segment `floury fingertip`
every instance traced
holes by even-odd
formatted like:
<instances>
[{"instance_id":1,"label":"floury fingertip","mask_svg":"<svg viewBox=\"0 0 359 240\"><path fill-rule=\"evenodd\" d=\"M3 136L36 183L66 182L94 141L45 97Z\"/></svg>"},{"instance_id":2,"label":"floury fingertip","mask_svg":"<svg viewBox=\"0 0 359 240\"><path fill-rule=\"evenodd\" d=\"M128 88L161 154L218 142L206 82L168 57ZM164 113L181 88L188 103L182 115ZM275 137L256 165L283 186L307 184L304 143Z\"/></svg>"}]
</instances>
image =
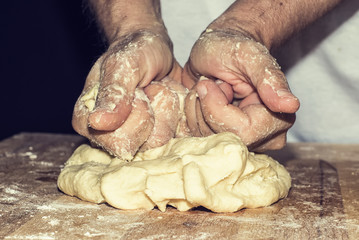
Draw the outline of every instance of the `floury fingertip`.
<instances>
[{"instance_id":1,"label":"floury fingertip","mask_svg":"<svg viewBox=\"0 0 359 240\"><path fill-rule=\"evenodd\" d=\"M199 97L202 99L206 97L207 93L207 89L206 86L202 85L204 84L200 84L198 85L197 85L196 89Z\"/></svg>"}]
</instances>

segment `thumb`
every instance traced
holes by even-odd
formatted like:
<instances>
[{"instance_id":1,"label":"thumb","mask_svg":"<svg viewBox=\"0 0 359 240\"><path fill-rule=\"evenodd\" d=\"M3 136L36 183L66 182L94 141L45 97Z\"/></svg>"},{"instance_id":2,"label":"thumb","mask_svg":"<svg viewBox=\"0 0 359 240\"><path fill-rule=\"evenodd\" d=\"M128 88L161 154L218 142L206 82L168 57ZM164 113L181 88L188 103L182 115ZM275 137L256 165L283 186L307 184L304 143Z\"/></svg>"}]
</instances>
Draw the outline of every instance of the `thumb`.
<instances>
[{"instance_id":1,"label":"thumb","mask_svg":"<svg viewBox=\"0 0 359 240\"><path fill-rule=\"evenodd\" d=\"M101 70L101 76L95 108L90 114L88 120L90 126L97 130L112 131L120 127L127 118L132 109L131 103L133 101L135 89L139 81L137 71L137 67L135 63L131 63L129 59L125 59L122 61L118 61L114 55L110 56L103 62Z\"/></svg>"},{"instance_id":2,"label":"thumb","mask_svg":"<svg viewBox=\"0 0 359 240\"><path fill-rule=\"evenodd\" d=\"M294 113L299 109L300 104L298 98L292 94L288 85L285 77L282 71L276 68L271 68L266 67L263 71L260 78L256 80L256 86L258 94L263 103L273 112Z\"/></svg>"},{"instance_id":3,"label":"thumb","mask_svg":"<svg viewBox=\"0 0 359 240\"><path fill-rule=\"evenodd\" d=\"M238 60L238 66L244 66L244 71L256 90L261 100L267 108L274 112L293 113L297 111L300 105L298 98L293 95L290 90L285 76L277 62L275 58L273 58L266 47L258 42L246 41L241 43L240 48L237 52L239 57Z\"/></svg>"}]
</instances>

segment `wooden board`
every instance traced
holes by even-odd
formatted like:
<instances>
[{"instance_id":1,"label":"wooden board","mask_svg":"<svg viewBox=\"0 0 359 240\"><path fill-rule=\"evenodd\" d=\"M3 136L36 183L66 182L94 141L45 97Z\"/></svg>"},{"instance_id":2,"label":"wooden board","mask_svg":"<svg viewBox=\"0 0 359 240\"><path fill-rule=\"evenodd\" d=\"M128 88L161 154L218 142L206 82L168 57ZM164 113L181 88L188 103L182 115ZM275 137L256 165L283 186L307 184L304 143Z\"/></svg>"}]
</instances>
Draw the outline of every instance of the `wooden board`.
<instances>
[{"instance_id":1,"label":"wooden board","mask_svg":"<svg viewBox=\"0 0 359 240\"><path fill-rule=\"evenodd\" d=\"M24 133L0 142L0 238L11 239L359 239L359 145L337 145L301 143L288 145L285 149L269 153L287 167L292 177L292 188L288 197L266 208L243 210L235 213L225 214L213 213L201 208L186 212L180 212L172 208L163 213L156 209L149 211L140 210L134 211L124 211L113 208L105 204L98 205L82 201L65 195L57 189L56 182L60 169L76 147L86 140L78 136L49 134Z\"/></svg>"}]
</instances>

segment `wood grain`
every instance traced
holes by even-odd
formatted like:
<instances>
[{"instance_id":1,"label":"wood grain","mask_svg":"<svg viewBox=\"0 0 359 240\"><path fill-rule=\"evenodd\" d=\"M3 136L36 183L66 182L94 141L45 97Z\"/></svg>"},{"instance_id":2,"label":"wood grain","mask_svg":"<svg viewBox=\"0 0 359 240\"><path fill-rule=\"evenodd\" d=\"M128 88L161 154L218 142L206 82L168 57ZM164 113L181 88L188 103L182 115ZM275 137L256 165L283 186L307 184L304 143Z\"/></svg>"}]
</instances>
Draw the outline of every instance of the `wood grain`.
<instances>
[{"instance_id":1,"label":"wood grain","mask_svg":"<svg viewBox=\"0 0 359 240\"><path fill-rule=\"evenodd\" d=\"M61 168L74 149L86 140L78 136L54 134L22 133L0 142L0 238L11 239L359 239L359 145L314 144L304 143L289 144L285 149L268 153L286 166L292 177L292 188L287 198L276 203L269 207L257 209L246 209L235 213L225 214L213 213L202 208L186 212L180 212L170 207L163 213L156 209L149 211L121 211L104 204L98 205L86 202L65 195L56 188L56 180Z\"/></svg>"}]
</instances>

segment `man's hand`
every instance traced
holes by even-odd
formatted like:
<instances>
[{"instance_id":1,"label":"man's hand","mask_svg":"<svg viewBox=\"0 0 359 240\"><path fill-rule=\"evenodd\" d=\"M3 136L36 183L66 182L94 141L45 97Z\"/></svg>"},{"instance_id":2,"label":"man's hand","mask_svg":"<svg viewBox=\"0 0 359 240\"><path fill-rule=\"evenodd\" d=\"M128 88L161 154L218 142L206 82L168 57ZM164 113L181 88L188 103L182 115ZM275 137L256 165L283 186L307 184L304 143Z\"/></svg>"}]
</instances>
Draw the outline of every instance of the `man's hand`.
<instances>
[{"instance_id":1,"label":"man's hand","mask_svg":"<svg viewBox=\"0 0 359 240\"><path fill-rule=\"evenodd\" d=\"M132 104L134 97L135 89L146 87L152 80L159 80L163 78L167 75L174 75L175 71L180 71L178 64L173 59L171 48L166 40L163 36L147 31L139 31L124 37L112 43L107 52L100 58L98 63L99 67L94 69L95 73L89 74L90 79L93 75L96 80L89 79L86 81L96 81L100 83L95 108L90 114L88 121L90 127L97 130L112 131L120 127L127 118L132 109Z\"/></svg>"},{"instance_id":2,"label":"man's hand","mask_svg":"<svg viewBox=\"0 0 359 240\"><path fill-rule=\"evenodd\" d=\"M114 130L110 131L100 131L88 126L88 120L91 112L93 112L96 101L98 99L100 80L97 78L100 67L101 57L91 71L88 76L84 90L80 96L75 106L73 118L73 125L77 132L88 138L97 145L105 149L112 154L124 159L130 160L137 151L160 146L168 142L172 137L188 135L188 130L184 121L183 107L181 101L188 91L177 81L171 78L167 77L159 81L154 81L143 89L139 88L135 88L134 98L131 104L132 109L128 117L122 125Z\"/></svg>"},{"instance_id":3,"label":"man's hand","mask_svg":"<svg viewBox=\"0 0 359 240\"><path fill-rule=\"evenodd\" d=\"M207 135L215 132L230 131L236 133L253 150L259 151L280 148L286 143L286 132L293 123L295 118L294 114L299 107L299 101L290 91L284 75L275 60L269 53L271 49L279 46L292 35L320 17L338 4L342 0L307 0L301 1L279 0L237 0L218 18L212 22L193 47L190 58L184 69L183 82L187 88L191 88L197 83L186 100L186 111L189 127L194 135ZM211 80L199 81L201 77Z\"/></svg>"},{"instance_id":4,"label":"man's hand","mask_svg":"<svg viewBox=\"0 0 359 240\"><path fill-rule=\"evenodd\" d=\"M167 142L176 132L176 128L181 117L179 106L178 93L170 86L177 86L180 92L186 91L180 84L180 78L181 68L173 58L170 48L160 36L146 32L141 32L116 42L110 46L109 50L100 57L91 70L86 80L84 89L75 106L72 123L75 130L109 152L124 159L130 159L142 145L142 149L159 146ZM166 114L161 113L162 108L166 108ZM165 131L162 135L159 130ZM152 85L150 82L157 80ZM170 77L163 79L166 75Z\"/></svg>"},{"instance_id":5,"label":"man's hand","mask_svg":"<svg viewBox=\"0 0 359 240\"><path fill-rule=\"evenodd\" d=\"M159 1L135 0L129 4L124 0L91 0L91 4L97 17L98 22L109 43L109 49L96 61L87 78L84 89L75 106L72 123L75 130L79 133L118 157L130 159L140 147L144 149L157 146L164 143L175 134L173 126L164 126L165 116L160 114L156 102L161 102L162 106L176 105L174 98L178 98L177 93L171 90L165 83L175 81L179 84L180 80L181 68L175 60L172 51L172 45L162 21L160 13ZM172 118L169 125L178 123L178 107L167 110ZM158 129L167 128L166 134L159 134ZM159 81L163 83L156 86L150 83ZM159 136L156 143L151 136ZM161 80L167 76L172 80Z\"/></svg>"},{"instance_id":6,"label":"man's hand","mask_svg":"<svg viewBox=\"0 0 359 240\"><path fill-rule=\"evenodd\" d=\"M192 50L190 60L186 65L183 77L183 81L186 87L191 88L196 83L196 79L201 78L186 100L186 111L188 124L193 134L198 136L227 131L232 132L240 136L246 145L255 150L277 149L284 145L286 132L294 122L295 117L293 113L298 109L299 105L298 99L291 94L285 77L275 60L269 53L266 47L255 41L249 36L242 32L236 31L213 31L209 29L198 40ZM199 102L195 96L195 92L199 95Z\"/></svg>"}]
</instances>

